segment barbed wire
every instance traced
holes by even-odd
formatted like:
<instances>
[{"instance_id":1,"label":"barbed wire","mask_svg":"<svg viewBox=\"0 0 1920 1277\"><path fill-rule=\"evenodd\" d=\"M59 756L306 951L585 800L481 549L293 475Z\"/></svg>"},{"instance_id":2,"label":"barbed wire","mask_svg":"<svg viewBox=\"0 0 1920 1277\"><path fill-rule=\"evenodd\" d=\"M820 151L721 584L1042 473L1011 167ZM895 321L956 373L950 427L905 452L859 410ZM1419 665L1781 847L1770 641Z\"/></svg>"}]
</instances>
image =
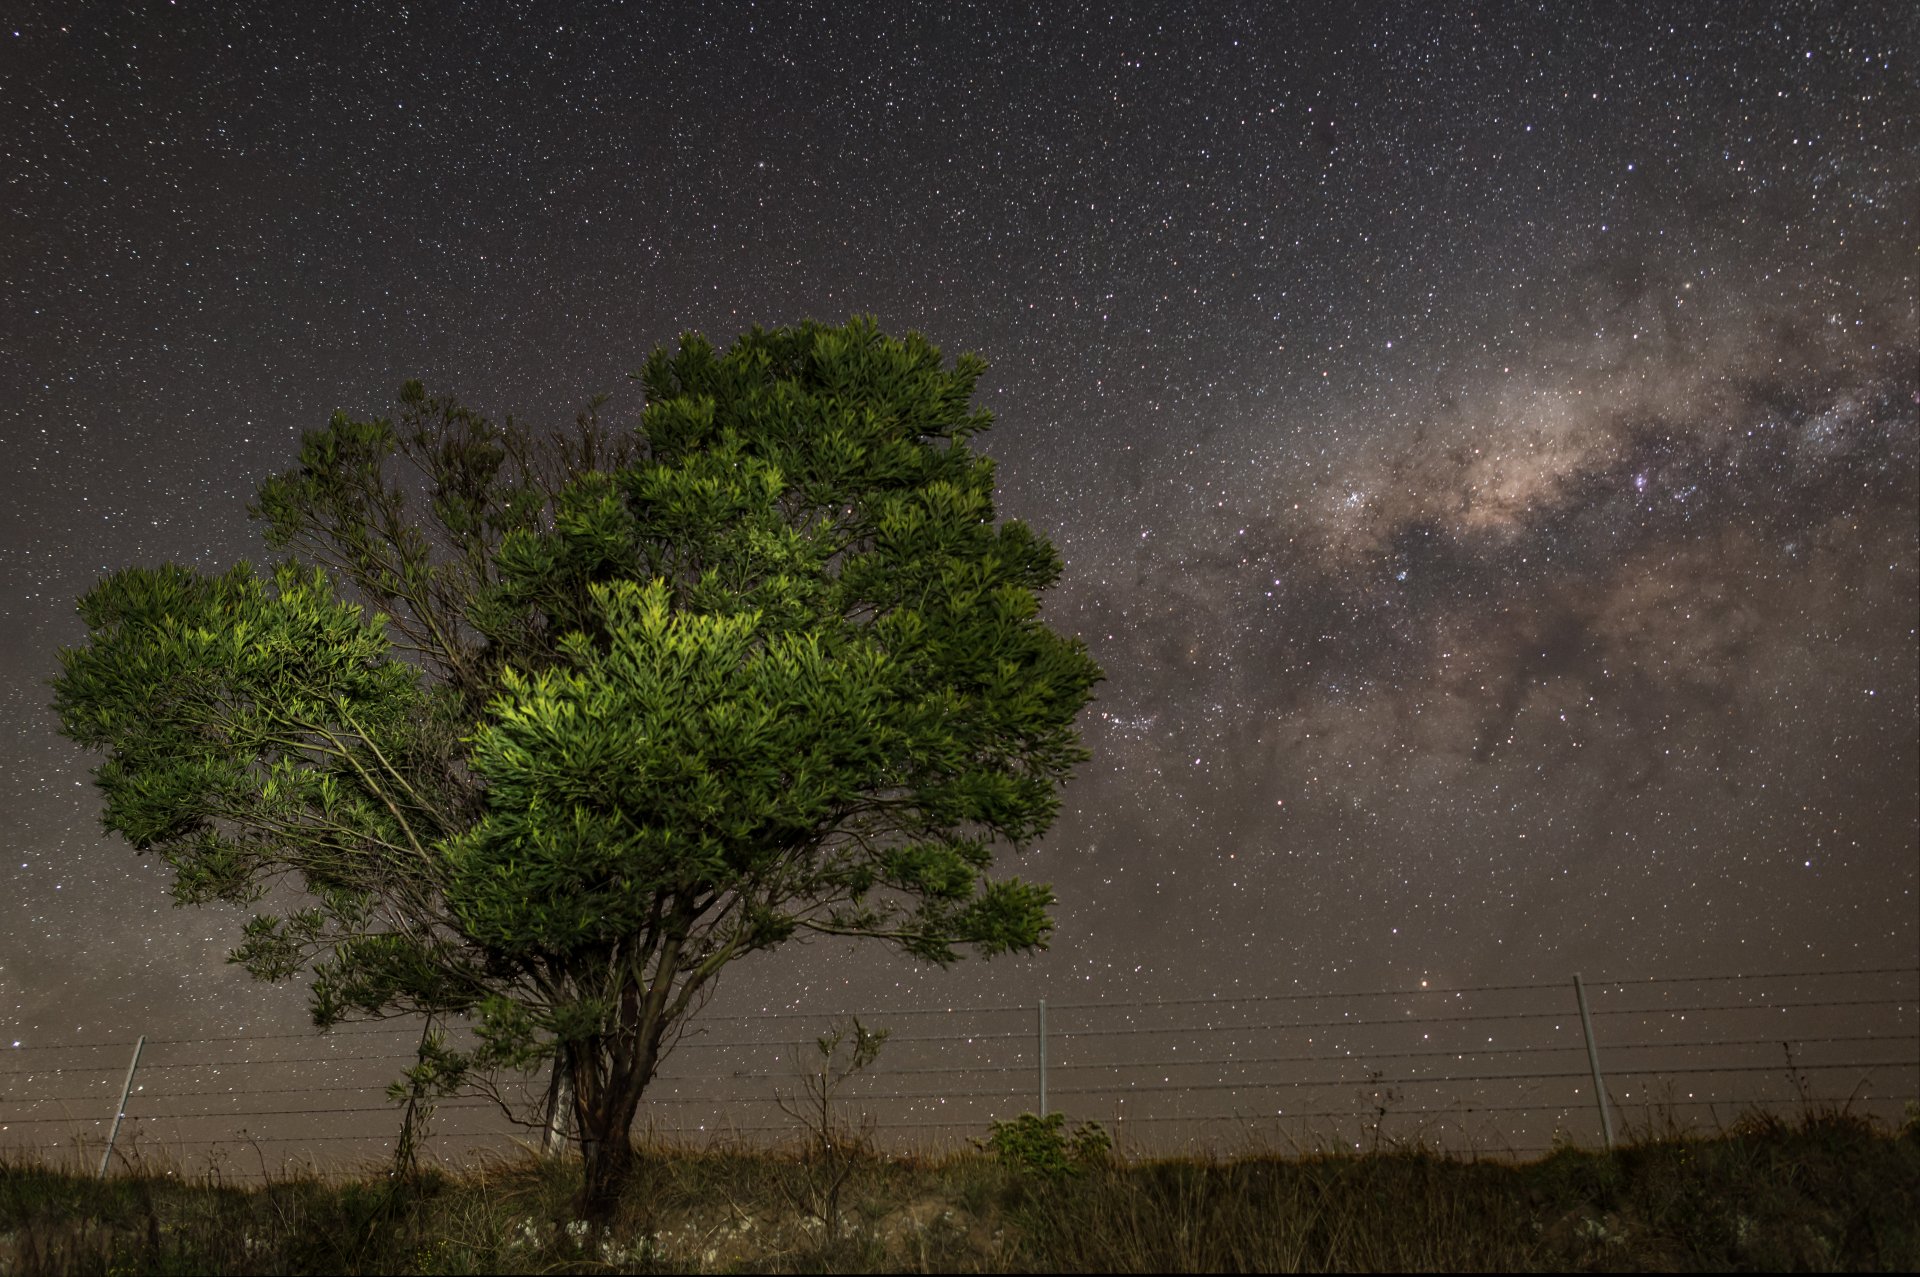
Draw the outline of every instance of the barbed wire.
<instances>
[{"instance_id":1,"label":"barbed wire","mask_svg":"<svg viewBox=\"0 0 1920 1277\"><path fill-rule=\"evenodd\" d=\"M1563 981L1330 993L1289 993L1131 1002L1048 1003L1048 1011L1120 1013L1144 1019L1154 1011L1202 1006L1242 1010L1228 1023L1102 1025L1087 1015L1056 1020L1047 1039L1070 1056L1047 1061L1046 1072L1080 1084L1044 1086L1048 1096L1160 1107L1167 1095L1289 1095L1303 1091L1356 1090L1354 1106L1290 1114L1278 1105L1272 1114L1150 1112L1121 1115L1126 1123L1208 1123L1332 1118L1443 1123L1484 1115L1518 1113L1545 1116L1591 1109L1592 1068L1554 1067L1488 1072L1502 1060L1576 1055L1585 1048L1572 1004L1540 1010L1478 1011L1467 1003L1451 1014L1345 1014L1336 1019L1249 1020L1251 1005L1394 997L1463 1000L1471 995L1566 989ZM1852 1070L1863 1071L1862 1087L1880 1070L1920 1067L1920 1058L1798 1061L1793 1053L1803 1048L1871 1043L1914 1048L1912 1032L1903 1028L1896 1032L1792 1034L1602 1043L1610 1064L1604 1076L1617 1107L1641 1106L1675 1112L1763 1104L1888 1104L1889 1095L1814 1096L1808 1078ZM179 1076L190 1089L143 1088L128 1100L125 1115L150 1136L155 1128L242 1119L345 1119L376 1114L392 1121L400 1102L389 1097L383 1103L326 1102L386 1089L383 1084L319 1084L304 1086L230 1086L208 1089L192 1070L280 1070L368 1061L393 1062L415 1058L396 1035L418 1035L422 1023L416 1018L379 1028L357 1026L333 1031L146 1040L149 1047L183 1048L299 1039L323 1046L349 1038L347 1054L228 1055L204 1060L169 1058L139 1064L139 1075ZM871 1124L873 1129L893 1131L980 1130L981 1116L959 1116L977 1108L1025 1102L1026 1091L1011 1075L1031 1078L1039 1064L1024 1047L1040 1041L1038 1023L1008 1031L997 1028L891 1036L889 1043L929 1045L952 1056L960 1047L1018 1043L1010 1059L894 1067L882 1063L845 1094L847 1102L863 1105L903 1105L924 1115ZM1877 1008L1904 1027L1914 1009L1914 993L1817 1000L1794 988L1779 1002L1765 989L1737 1001L1707 997L1676 1004L1591 1008L1593 1017L1641 1016L1651 1027L1676 1016L1736 1016L1749 1012L1818 1012ZM0 1101L23 1115L0 1119L0 1131L64 1125L98 1130L113 1116L29 1116L47 1105L98 1102L127 1064L75 1065L48 1063L0 1071L0 1078L58 1079L99 1089L87 1094L21 1095ZM1517 1045L1477 1042L1403 1050L1370 1050L1339 1041L1351 1032L1550 1022L1577 1035L1571 1042L1524 1041L1538 1034L1519 1030ZM690 1119L698 1107L762 1110L779 1102L777 1096L660 1093L690 1083L798 1078L793 1069L742 1068L720 1075L710 1067L688 1075L663 1074L645 1100L649 1114L680 1110ZM1920 974L1920 967L1881 967L1849 970L1590 981L1589 994L1629 993L1643 986L1712 985L1743 981L1798 981ZM1692 1078L1731 1080L1772 1073L1792 1083L1793 1095L1631 1098L1639 1079ZM1071 1059L1072 1043L1120 1038L1147 1043L1179 1033L1203 1040L1202 1053L1187 1057ZM1208 1053L1204 1040L1230 1035L1277 1037L1300 1030L1330 1030L1327 1048L1314 1052L1228 1056ZM392 1144L392 1133L253 1136L166 1140L169 1145L200 1147L351 1142ZM1033 1004L861 1012L867 1022L908 1015L921 1017L1036 1012ZM680 1050L784 1050L805 1044L769 1037L703 1039L697 1036L680 1043ZM954 1090L901 1087L907 1078L1004 1076L1009 1084ZM471 1096L434 1101L434 1110L458 1127L464 1114L498 1111L500 1102ZM1515 1088L1550 1092L1524 1103L1479 1103L1457 1094L1462 1088ZM1384 1114L1361 1097L1395 1087L1414 1088L1416 1108ZM702 1017L704 1023L823 1021L842 1018L821 1013L779 1012L764 1015ZM1232 1072L1286 1065L1332 1067L1335 1077L1231 1077ZM1716 1062L1697 1053L1744 1051L1778 1045L1788 1052L1786 1063L1751 1064L1752 1054ZM743 1125L722 1120L697 1127L702 1134L795 1132L795 1124ZM241 1104L276 1095L304 1095L323 1102L299 1108L222 1108L218 1101ZM17 1052L53 1053L132 1046L128 1041L97 1041L12 1048ZM429 1139L501 1140L511 1131L435 1131ZM1179 1070L1194 1080L1097 1075ZM171 1102L192 1099L216 1101L211 1107L179 1112ZM1575 1097L1558 1103L1550 1083L1571 1081ZM396 1049L372 1052L354 1051L362 1039ZM1458 1073L1420 1061L1445 1061L1472 1069ZM1389 1061L1401 1063L1393 1075L1368 1066ZM1719 1023L1742 1025L1750 1035L1760 1025L1736 1019ZM530 1090L511 1102L531 1106L536 1100ZM895 1089L872 1090L890 1079Z\"/></svg>"},{"instance_id":2,"label":"barbed wire","mask_svg":"<svg viewBox=\"0 0 1920 1277\"><path fill-rule=\"evenodd\" d=\"M389 1060L414 1058L415 1053L410 1051L373 1054L265 1058L245 1058L190 1062L143 1064L140 1071L144 1073L152 1071L254 1065L349 1062L359 1060ZM60 1073L120 1072L126 1067L120 1064L81 1066L46 1065L32 1068L0 1072L0 1077Z\"/></svg>"},{"instance_id":3,"label":"barbed wire","mask_svg":"<svg viewBox=\"0 0 1920 1277\"><path fill-rule=\"evenodd\" d=\"M1582 1043L1559 1046L1444 1048L1405 1052L1368 1051L1335 1058L1324 1054L1208 1059L1121 1060L1077 1062L1049 1059L1048 1072L1068 1070L1188 1067L1207 1065L1226 1067L1295 1063L1334 1062L1339 1059L1371 1060L1582 1052L1585 1048ZM1606 1043L1609 1054L1622 1051L1657 1049L1690 1049L1782 1045L1781 1037L1664 1043ZM1033 1071L1032 1063L1019 1064L939 1066L893 1068L876 1063L873 1073L882 1076L969 1074L984 1071ZM1906 1040L1881 1033L1813 1038L1785 1038L1795 1046L1865 1042L1897 1042L1904 1045ZM792 1072L784 1070L736 1071L728 1076L735 1079L789 1078ZM662 1075L661 1081L673 1080L672 1075Z\"/></svg>"},{"instance_id":4,"label":"barbed wire","mask_svg":"<svg viewBox=\"0 0 1920 1277\"><path fill-rule=\"evenodd\" d=\"M1551 1019L1572 1021L1579 1016L1575 1007L1542 1011L1468 1014L1455 1016L1368 1018L1345 1017L1333 1020L1156 1026L1128 1026L1120 1028L1080 1028L1058 1031L1076 1038L1230 1032L1278 1032L1296 1029L1448 1024ZM1905 1004L1911 998L1891 998L1757 1004L1704 1004L1672 1007L1595 1010L1593 1016L1633 1014L1652 1015L1690 1014L1723 1010L1780 1010ZM1034 1038L1035 1029L919 1036L895 1035L888 1038L889 1043L906 1043L996 1041ZM677 1049L785 1045L775 1041L761 1039L712 1042L685 1041Z\"/></svg>"},{"instance_id":5,"label":"barbed wire","mask_svg":"<svg viewBox=\"0 0 1920 1277\"><path fill-rule=\"evenodd\" d=\"M1049 1093L1058 1096L1104 1095L1120 1098L1146 1094L1286 1090L1306 1088L1353 1087L1377 1088L1408 1085L1449 1086L1527 1081L1590 1079L1587 1069L1455 1075L1443 1074L1221 1081L1217 1082L1115 1082L1107 1085L1049 1087ZM1608 1070L1609 1078L1689 1076L1763 1073L1812 1072L1910 1066L1904 1060L1852 1061L1818 1063L1750 1065L1722 1065ZM318 1108L236 1110L140 1114L144 1120L161 1121L260 1116L329 1116L392 1111L395 1106L361 1105ZM976 1099L1004 1099L1020 1093L1016 1089L1003 1088L932 1092L908 1091L862 1091L847 1098L864 1102L904 1100L928 1102ZM777 1099L713 1095L681 1096L650 1096L648 1105L721 1105L748 1103L777 1103ZM436 1111L486 1110L498 1107L488 1100L452 1099L435 1103ZM65 1116L0 1119L0 1125L18 1125L83 1120Z\"/></svg>"},{"instance_id":6,"label":"barbed wire","mask_svg":"<svg viewBox=\"0 0 1920 1277\"><path fill-rule=\"evenodd\" d=\"M1568 1114L1584 1108L1584 1103L1521 1105L1487 1105L1432 1111L1369 1112L1351 1109L1327 1109L1290 1112L1281 1109L1271 1113L1236 1112L1123 1115L1112 1124L1123 1128L1130 1125L1178 1122L1195 1124L1292 1122L1333 1118L1355 1119L1373 1125L1419 1120L1430 1123L1487 1113L1522 1112L1545 1115ZM224 1146L244 1147L256 1144L336 1142L392 1143L395 1137L383 1131L309 1136L257 1136L245 1133L224 1138L166 1139L167 1146ZM806 1137L812 1130L803 1123L791 1122L742 1124L723 1122L669 1128L666 1133L699 1133L719 1140L730 1135L754 1133L783 1133ZM977 1119L876 1121L861 1124L867 1130L897 1130L980 1129ZM1713 1100L1663 1100L1619 1106L1661 1108L1737 1106L1774 1103L1777 1097L1752 1096ZM499 1139L499 1131L433 1132L423 1136L426 1141L460 1139ZM1810 1104L1844 1104L1857 1101L1858 1096L1795 1096L1795 1101ZM55 1148L64 1146L55 1140L23 1147ZM657 1138L664 1131L656 1124L646 1133Z\"/></svg>"},{"instance_id":7,"label":"barbed wire","mask_svg":"<svg viewBox=\"0 0 1920 1277\"><path fill-rule=\"evenodd\" d=\"M1224 1025L1134 1026L1122 1029L1056 1030L1061 1038L1160 1036L1174 1033L1277 1032L1302 1028L1334 1028L1463 1023L1570 1017L1561 1012L1544 1012L1370 1020L1349 1019L1278 1024L1245 1023ZM144 1064L140 1072L250 1066L317 1064L413 1059L414 1051L365 1054L225 1059ZM1628 1010L1592 1014L1688 1014L1720 1010L1768 1010L1901 1005L1905 999L1863 999L1809 1003L1776 1003L1764 1007L1733 1005L1662 1008L1655 1012ZM1495 1047L1450 1047L1402 1053L1362 1052L1368 1058L1403 1058L1580 1050L1579 1045ZM971 1043L979 1041L1034 1040L1034 1029L1017 1032L888 1037L890 1043ZM1608 1051L1775 1044L1784 1040L1772 1035L1768 1038L1713 1042L1608 1044ZM0 1072L0 1077L92 1073L115 1074L125 1067L117 1064L93 1066L48 1065ZM682 1043L680 1047L789 1049L796 1043L762 1039L714 1043ZM1062 1063L1053 1067L1154 1067L1200 1061L1167 1061L1155 1063L1115 1061L1079 1064ZM1803 1043L1869 1040L1903 1041L1886 1034L1785 1040ZM902 1072L961 1072L1022 1066L978 1065L897 1071ZM1262 1063L1304 1062L1322 1056L1260 1057ZM774 1076L770 1073L737 1072L736 1077Z\"/></svg>"},{"instance_id":8,"label":"barbed wire","mask_svg":"<svg viewBox=\"0 0 1920 1277\"><path fill-rule=\"evenodd\" d=\"M1564 980L1488 985L1413 987L1399 989L1240 994L1202 998L1129 1001L1048 1002L1049 1010L1126 1010L1182 1006L1443 995L1566 989ZM1920 966L1892 966L1869 968L1713 975L1598 978L1586 982L1592 992L1660 984L1699 984L1771 980L1838 978L1897 974L1920 976ZM148 1045L196 1045L213 1042L294 1040L325 1040L332 1037L419 1033L418 1019L396 1020L388 1027L367 1027L362 1021L340 1028L281 1033L228 1035L191 1038L147 1038ZM924 1008L877 1008L855 1013L869 1019L965 1014L1034 1013L1034 1002ZM836 1018L833 1012L768 1012L701 1015L704 1023L760 1022L799 1019L819 1021ZM92 1041L0 1048L0 1053L72 1050L132 1046L128 1039L105 1039ZM1624 1008L1594 1011L1594 1015L1632 1013ZM1822 1005L1853 1005L1840 1001Z\"/></svg>"},{"instance_id":9,"label":"barbed wire","mask_svg":"<svg viewBox=\"0 0 1920 1277\"><path fill-rule=\"evenodd\" d=\"M1364 1051L1342 1056L1319 1054L1271 1055L1228 1058L1132 1059L1086 1061L1050 1060L1048 1071L1217 1067L1426 1058L1578 1053L1585 1049L1582 1043L1548 1046L1482 1046L1411 1051ZM1761 1046L1803 1046L1876 1042L1904 1045L1906 1039L1873 1033L1816 1037L1797 1036L1675 1042L1607 1042L1610 1057L1620 1052L1695 1050ZM387 1082L354 1085L281 1087L231 1087L214 1090L166 1091L169 1098L201 1098L251 1095L337 1093L384 1090ZM975 1074L985 1072L1032 1072L1033 1063L893 1067L874 1065L874 1075L887 1077ZM792 1070L736 1070L726 1076L733 1080L791 1079ZM70 1093L35 1097L14 1103L36 1104L97 1099L99 1095ZM328 1063L349 1057L305 1057L299 1061L282 1058L258 1061L263 1064ZM661 1075L656 1081L669 1084L683 1079L671 1073ZM350 1057L356 1059L402 1059L408 1055Z\"/></svg>"}]
</instances>

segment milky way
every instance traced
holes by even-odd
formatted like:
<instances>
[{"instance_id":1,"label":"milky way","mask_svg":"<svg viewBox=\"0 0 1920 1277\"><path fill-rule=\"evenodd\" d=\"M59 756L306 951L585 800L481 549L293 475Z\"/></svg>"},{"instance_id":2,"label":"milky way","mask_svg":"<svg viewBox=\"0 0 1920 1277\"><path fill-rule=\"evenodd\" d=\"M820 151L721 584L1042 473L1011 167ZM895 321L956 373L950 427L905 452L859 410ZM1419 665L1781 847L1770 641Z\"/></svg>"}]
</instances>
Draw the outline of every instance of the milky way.
<instances>
[{"instance_id":1,"label":"milky way","mask_svg":"<svg viewBox=\"0 0 1920 1277\"><path fill-rule=\"evenodd\" d=\"M1325 468L1245 467L1168 553L1143 534L1130 587L1093 601L1122 651L1164 674L1143 697L1115 688L1106 722L1163 771L1207 766L1230 779L1193 778L1209 810L1189 817L1185 837L1291 858L1331 840L1378 864L1450 860L1449 870L1408 869L1407 915L1457 935L1457 902L1518 912L1514 931L1639 929L1643 896L1602 925L1554 890L1562 855L1605 897L1622 868L1679 857L1689 896L1750 866L1809 846L1908 872L1910 846L1917 431L1913 302L1880 241L1853 252L1824 250L1757 281L1737 263L1767 258L1724 224L1699 229L1687 269L1608 253L1556 273L1559 330L1531 334L1496 380L1409 397L1399 429L1369 435ZM1534 861L1546 840L1545 896L1468 850L1485 839ZM1780 933L1703 899L1704 930L1743 946ZM1822 283L1851 276L1860 286L1817 314L1799 300ZM1713 830L1704 814L1718 808L1765 813L1763 826ZM1855 686L1820 688L1848 665L1860 670ZM1635 943L1670 944L1664 930Z\"/></svg>"}]
</instances>

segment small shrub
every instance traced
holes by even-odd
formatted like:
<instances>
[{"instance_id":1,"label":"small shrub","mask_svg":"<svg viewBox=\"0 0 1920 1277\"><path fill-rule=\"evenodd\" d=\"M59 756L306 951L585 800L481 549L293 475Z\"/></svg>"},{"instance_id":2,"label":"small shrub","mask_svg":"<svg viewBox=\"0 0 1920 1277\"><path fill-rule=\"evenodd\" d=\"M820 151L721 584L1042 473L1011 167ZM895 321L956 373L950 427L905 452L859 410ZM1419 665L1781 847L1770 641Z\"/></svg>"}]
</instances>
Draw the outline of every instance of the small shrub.
<instances>
[{"instance_id":1,"label":"small shrub","mask_svg":"<svg viewBox=\"0 0 1920 1277\"><path fill-rule=\"evenodd\" d=\"M1105 1163L1112 1149L1112 1139L1098 1122L1079 1123L1069 1134L1064 1113L1056 1112L1043 1116L1027 1113L1011 1120L994 1121L984 1145L1008 1170L1049 1179L1081 1174L1089 1167Z\"/></svg>"}]
</instances>

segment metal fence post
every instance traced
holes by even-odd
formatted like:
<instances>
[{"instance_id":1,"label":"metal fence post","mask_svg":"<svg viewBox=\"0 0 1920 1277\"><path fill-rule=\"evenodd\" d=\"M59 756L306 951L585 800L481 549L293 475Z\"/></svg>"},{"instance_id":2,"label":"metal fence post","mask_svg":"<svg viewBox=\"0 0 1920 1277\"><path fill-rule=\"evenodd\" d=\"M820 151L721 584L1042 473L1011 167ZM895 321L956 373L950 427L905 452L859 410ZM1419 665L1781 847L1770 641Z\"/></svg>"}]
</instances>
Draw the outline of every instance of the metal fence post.
<instances>
[{"instance_id":1,"label":"metal fence post","mask_svg":"<svg viewBox=\"0 0 1920 1277\"><path fill-rule=\"evenodd\" d=\"M1597 1053L1597 1048L1583 984L1580 975L1576 972L1573 977L1597 1104L1599 1108L1606 1148L1611 1152L1615 1146L1614 1130Z\"/></svg>"},{"instance_id":2,"label":"metal fence post","mask_svg":"<svg viewBox=\"0 0 1920 1277\"><path fill-rule=\"evenodd\" d=\"M1037 1029L1038 1039L1038 1078L1039 1116L1044 1118L1048 1111L1047 1082L1047 1043L1046 1004L1044 999L1040 999L1038 1005Z\"/></svg>"},{"instance_id":3,"label":"metal fence post","mask_svg":"<svg viewBox=\"0 0 1920 1277\"><path fill-rule=\"evenodd\" d=\"M137 1040L107 1142L99 1167L97 1178L104 1179L108 1170L112 1153L128 1101L132 1084L145 1040L143 1033Z\"/></svg>"}]
</instances>

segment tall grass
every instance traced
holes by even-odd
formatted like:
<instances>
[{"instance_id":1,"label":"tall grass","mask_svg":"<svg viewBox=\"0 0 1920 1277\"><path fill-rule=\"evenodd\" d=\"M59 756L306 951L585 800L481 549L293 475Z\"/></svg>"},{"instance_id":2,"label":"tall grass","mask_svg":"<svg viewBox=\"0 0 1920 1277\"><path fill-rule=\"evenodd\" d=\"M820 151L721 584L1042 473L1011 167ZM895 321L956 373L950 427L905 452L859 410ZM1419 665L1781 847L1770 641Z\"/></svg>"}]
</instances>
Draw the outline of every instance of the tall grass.
<instances>
[{"instance_id":1,"label":"tall grass","mask_svg":"<svg viewBox=\"0 0 1920 1277\"><path fill-rule=\"evenodd\" d=\"M1465 1160L1414 1148L1290 1155L1253 1151L1226 1159L1115 1160L1055 1179L1022 1172L979 1152L922 1158L863 1157L846 1183L838 1228L804 1208L820 1174L807 1153L649 1146L612 1226L600 1233L570 1218L578 1166L529 1156L457 1175L431 1170L409 1179L291 1174L250 1186L183 1177L155 1161L101 1183L76 1172L17 1162L0 1165L0 1274L731 1271L735 1272L1305 1270L1920 1270L1920 1122L1891 1133L1849 1113L1828 1111L1785 1120L1758 1114L1708 1138L1647 1131L1613 1155L1567 1148L1528 1164Z\"/></svg>"}]
</instances>

